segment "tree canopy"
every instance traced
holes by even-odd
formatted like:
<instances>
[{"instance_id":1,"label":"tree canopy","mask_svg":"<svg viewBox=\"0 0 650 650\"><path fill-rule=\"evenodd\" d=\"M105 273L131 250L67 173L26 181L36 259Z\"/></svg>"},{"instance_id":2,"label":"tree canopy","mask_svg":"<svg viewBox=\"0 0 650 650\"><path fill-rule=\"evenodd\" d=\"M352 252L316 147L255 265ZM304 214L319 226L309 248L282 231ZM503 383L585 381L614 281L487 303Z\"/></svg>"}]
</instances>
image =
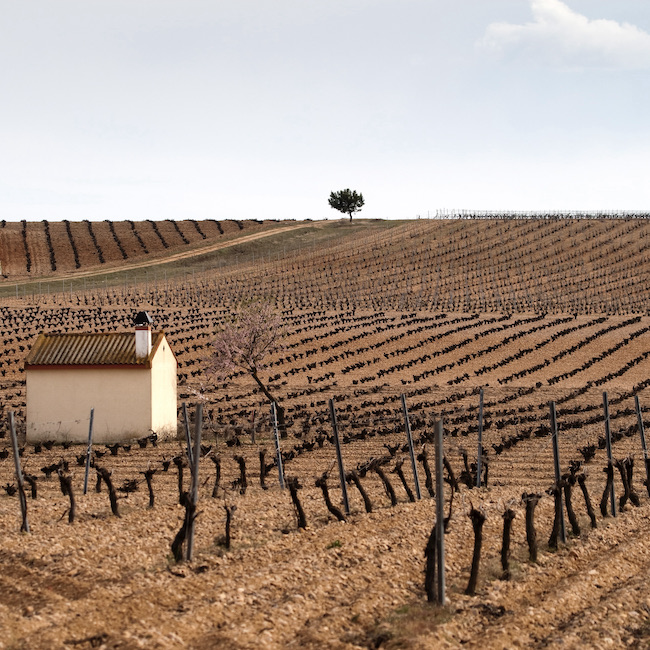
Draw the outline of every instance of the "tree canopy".
<instances>
[{"instance_id":1,"label":"tree canopy","mask_svg":"<svg viewBox=\"0 0 650 650\"><path fill-rule=\"evenodd\" d=\"M360 211L364 204L364 199L362 194L348 188L337 192L331 192L329 199L329 203L330 207L350 216L350 222L354 213Z\"/></svg>"},{"instance_id":2,"label":"tree canopy","mask_svg":"<svg viewBox=\"0 0 650 650\"><path fill-rule=\"evenodd\" d=\"M267 303L253 303L238 310L217 334L211 346L211 351L207 360L206 371L222 379L230 378L237 370L243 370L249 374L270 402L276 402L278 421L281 431L284 431L284 411L276 399L270 392L265 382L259 377L259 373L266 368L269 356L283 349L282 339L285 333L281 316Z\"/></svg>"}]
</instances>

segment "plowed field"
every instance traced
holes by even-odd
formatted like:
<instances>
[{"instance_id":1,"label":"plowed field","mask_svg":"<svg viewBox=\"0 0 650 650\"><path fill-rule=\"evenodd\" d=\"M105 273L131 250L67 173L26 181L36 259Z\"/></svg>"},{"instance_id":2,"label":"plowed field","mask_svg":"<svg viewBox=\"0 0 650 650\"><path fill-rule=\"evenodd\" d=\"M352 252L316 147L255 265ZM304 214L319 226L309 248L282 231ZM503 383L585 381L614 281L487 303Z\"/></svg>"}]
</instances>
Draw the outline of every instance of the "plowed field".
<instances>
[{"instance_id":1,"label":"plowed field","mask_svg":"<svg viewBox=\"0 0 650 650\"><path fill-rule=\"evenodd\" d=\"M638 396L647 428L650 424L650 321L647 298L646 222L411 222L385 229L355 224L352 239L341 227L318 248L294 240L287 255L268 255L259 249L165 282L29 295L5 300L0 309L0 526L0 648L229 648L646 647L650 641L650 589L648 585L650 502L634 400ZM112 513L106 486L95 492L96 472L91 469L89 494L83 495L83 447L24 445L21 460L25 474L36 477L36 499L27 490L28 534L20 532L21 517L6 421L11 410L22 432L26 407L22 362L39 331L106 331L130 329L133 312L145 307L166 333L179 361L179 407L202 401L205 415L194 559L175 563L170 547L186 512L179 502L179 472L172 459L185 457L181 440L117 448L95 447L95 464L109 470L118 493L119 518ZM243 372L222 385L202 372L211 337L241 300L270 298L282 313L287 332L284 349L272 358L264 376L286 409L289 430L281 442L286 478L296 478L307 527L300 530L289 490L279 486L268 403ZM447 603L444 608L425 602L424 549L435 518L435 502L425 484L424 451L433 468L432 432L438 419L443 420L445 453L459 486L457 492L447 471L444 512L451 512L446 544ZM554 515L550 401L556 403L561 472L584 475L598 525L592 529L582 491L576 484L571 491L579 532L566 519L567 542L549 548ZM606 477L604 392L609 406L614 460L633 459L632 491L640 498L638 508L629 499L615 517L600 511ZM317 479L325 473L333 505L343 510L330 414L330 399L336 412L346 472L356 468L373 508L368 512L358 488L348 483L350 511L344 523L329 512ZM470 507L481 508L486 516L476 596L466 595L474 543ZM199 229L184 221L179 227L142 225L141 238L148 250ZM401 467L409 491L416 491L406 441L401 395L405 396L415 443L422 499L411 500L396 470ZM489 472L481 489L468 485L477 450L480 389L484 398L483 443ZM537 562L529 560L523 492L541 495L534 518L539 550ZM509 580L500 579L504 509L514 509ZM41 469L57 465L71 478L76 507L74 523L68 523L70 499L61 492L58 475ZM365 471L371 459L380 459L397 497L393 506L377 471ZM617 510L624 492L621 474L613 470ZM225 547L226 506L232 509L231 546ZM143 475L153 468L153 508ZM244 493L237 456L245 460L247 483ZM49 268L46 245L38 256L40 268ZM269 467L262 486L259 453ZM82 269L91 265L90 256L78 254ZM65 225L50 236L65 242ZM184 467L182 488L189 488L189 470ZM216 459L222 472L215 496ZM29 234L45 227L29 223Z\"/></svg>"}]
</instances>

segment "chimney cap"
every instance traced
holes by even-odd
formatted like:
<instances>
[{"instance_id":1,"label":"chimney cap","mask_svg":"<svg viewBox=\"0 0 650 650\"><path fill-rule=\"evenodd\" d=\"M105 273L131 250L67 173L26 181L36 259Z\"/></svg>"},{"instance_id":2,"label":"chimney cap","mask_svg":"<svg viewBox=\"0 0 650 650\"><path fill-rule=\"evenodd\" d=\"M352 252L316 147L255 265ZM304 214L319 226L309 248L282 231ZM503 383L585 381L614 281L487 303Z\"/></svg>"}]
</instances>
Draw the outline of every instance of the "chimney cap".
<instances>
[{"instance_id":1,"label":"chimney cap","mask_svg":"<svg viewBox=\"0 0 650 650\"><path fill-rule=\"evenodd\" d=\"M153 322L148 312L144 311L140 311L134 318L134 324L137 326L152 326Z\"/></svg>"}]
</instances>

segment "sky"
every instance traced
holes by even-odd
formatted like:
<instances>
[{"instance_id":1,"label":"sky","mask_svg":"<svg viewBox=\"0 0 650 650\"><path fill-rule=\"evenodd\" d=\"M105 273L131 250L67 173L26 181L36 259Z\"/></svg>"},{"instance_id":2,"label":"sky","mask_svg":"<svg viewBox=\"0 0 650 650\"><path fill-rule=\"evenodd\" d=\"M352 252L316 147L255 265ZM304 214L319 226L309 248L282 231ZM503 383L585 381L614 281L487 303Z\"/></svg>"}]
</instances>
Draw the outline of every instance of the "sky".
<instances>
[{"instance_id":1,"label":"sky","mask_svg":"<svg viewBox=\"0 0 650 650\"><path fill-rule=\"evenodd\" d=\"M328 206L329 192L347 188L363 193L365 205L359 217L392 219L434 216L438 210L650 210L650 2L643 0L51 0L0 0L0 220L234 219L336 219L343 216Z\"/></svg>"}]
</instances>

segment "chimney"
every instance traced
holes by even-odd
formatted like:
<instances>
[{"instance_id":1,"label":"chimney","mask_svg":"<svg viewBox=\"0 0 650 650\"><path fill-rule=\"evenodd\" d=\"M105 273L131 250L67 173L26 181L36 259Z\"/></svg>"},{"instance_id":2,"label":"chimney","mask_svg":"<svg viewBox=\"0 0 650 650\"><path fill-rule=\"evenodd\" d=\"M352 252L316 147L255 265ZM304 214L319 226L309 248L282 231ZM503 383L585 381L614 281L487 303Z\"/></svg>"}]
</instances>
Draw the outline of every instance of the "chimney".
<instances>
[{"instance_id":1,"label":"chimney","mask_svg":"<svg viewBox=\"0 0 650 650\"><path fill-rule=\"evenodd\" d=\"M153 322L149 314L145 311L141 311L136 316L134 320L135 330L135 341L136 359L142 359L148 357L152 348L152 341L151 326Z\"/></svg>"}]
</instances>

